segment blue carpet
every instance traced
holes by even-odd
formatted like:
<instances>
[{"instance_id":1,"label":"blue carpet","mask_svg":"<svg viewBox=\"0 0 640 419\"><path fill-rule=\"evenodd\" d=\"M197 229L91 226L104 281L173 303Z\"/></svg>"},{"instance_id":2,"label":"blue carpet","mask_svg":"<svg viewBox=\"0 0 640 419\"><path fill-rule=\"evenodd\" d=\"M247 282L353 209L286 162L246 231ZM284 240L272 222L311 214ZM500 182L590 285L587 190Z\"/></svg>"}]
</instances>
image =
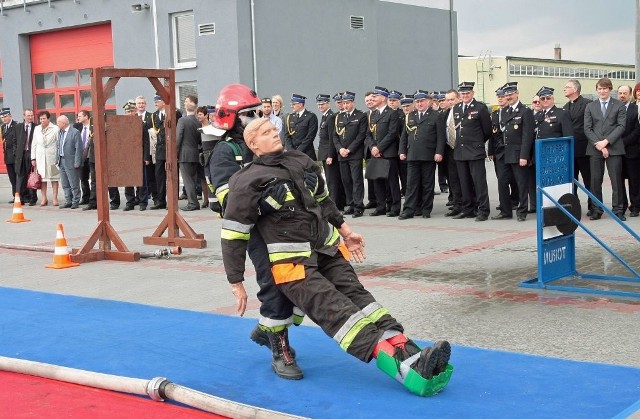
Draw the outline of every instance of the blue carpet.
<instances>
[{"instance_id":1,"label":"blue carpet","mask_svg":"<svg viewBox=\"0 0 640 419\"><path fill-rule=\"evenodd\" d=\"M612 417L630 408L640 397L640 369L636 368L570 361L500 351L454 346L451 361L455 370L449 386L436 397L423 398L410 394L399 384L379 371L374 363L364 364L345 354L318 328L304 326L291 329L291 340L305 374L302 381L288 381L277 378L270 369L270 352L247 339L255 320L112 301L65 296L0 287L0 355L125 376L147 379L162 375L175 383L224 398L279 411L316 418L477 417L596 418Z\"/></svg>"}]
</instances>

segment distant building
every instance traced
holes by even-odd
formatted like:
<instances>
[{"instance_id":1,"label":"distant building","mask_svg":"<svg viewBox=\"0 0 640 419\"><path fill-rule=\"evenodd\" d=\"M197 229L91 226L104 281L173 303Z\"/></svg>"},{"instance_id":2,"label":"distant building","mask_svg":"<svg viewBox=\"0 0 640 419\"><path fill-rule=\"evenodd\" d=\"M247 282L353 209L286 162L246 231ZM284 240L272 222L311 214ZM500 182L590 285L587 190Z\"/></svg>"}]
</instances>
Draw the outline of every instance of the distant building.
<instances>
[{"instance_id":1,"label":"distant building","mask_svg":"<svg viewBox=\"0 0 640 419\"><path fill-rule=\"evenodd\" d=\"M582 86L582 95L591 99L596 98L595 87L597 80L603 77L611 78L615 90L621 85L635 86L635 66L629 65L563 60L559 57L559 48L555 48L557 59L546 59L509 56L495 56L485 55L473 57L458 57L459 77L461 81L475 81L475 97L489 105L496 104L495 90L508 82L518 82L521 101L529 106L533 97L542 86L547 86L555 89L556 104L563 105L566 101L563 94L563 88L568 79L578 79ZM616 97L615 91L612 97Z\"/></svg>"},{"instance_id":2,"label":"distant building","mask_svg":"<svg viewBox=\"0 0 640 419\"><path fill-rule=\"evenodd\" d=\"M16 118L20 120L23 107L50 111L54 117L63 114L73 117L81 109L91 110L92 101L90 69L99 66L122 68L174 68L176 72L176 97L180 107L185 95L197 93L201 104L214 104L220 89L226 84L239 82L254 88L261 97L280 93L287 101L293 92L310 97L309 109L315 110L314 98L319 93L331 94L347 89L357 93L358 107L363 108L362 94L377 84L409 93L418 88L439 89L457 84L457 18L455 12L409 4L400 1L368 0L148 0L144 2L96 0L0 0L0 107L11 107ZM124 79L118 83L105 108L111 112L118 112L125 101L138 95L152 98L155 92L150 83L142 79ZM429 28L429 33L438 35L437 42L425 42L423 37L415 34L421 28Z\"/></svg>"}]
</instances>

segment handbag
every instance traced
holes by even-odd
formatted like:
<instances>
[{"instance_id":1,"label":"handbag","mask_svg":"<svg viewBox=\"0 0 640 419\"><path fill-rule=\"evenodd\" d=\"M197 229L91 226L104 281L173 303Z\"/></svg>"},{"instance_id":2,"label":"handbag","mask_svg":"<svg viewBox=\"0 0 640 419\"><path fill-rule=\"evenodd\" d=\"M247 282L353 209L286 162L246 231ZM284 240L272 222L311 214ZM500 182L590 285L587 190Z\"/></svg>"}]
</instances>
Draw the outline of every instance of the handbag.
<instances>
[{"instance_id":1,"label":"handbag","mask_svg":"<svg viewBox=\"0 0 640 419\"><path fill-rule=\"evenodd\" d=\"M389 174L390 167L390 163L387 159L383 158L372 158L366 161L365 176L366 179L370 180L387 179Z\"/></svg>"},{"instance_id":2,"label":"handbag","mask_svg":"<svg viewBox=\"0 0 640 419\"><path fill-rule=\"evenodd\" d=\"M32 166L28 179L27 184L27 188L31 189L36 190L40 189L42 184L42 180L41 176L37 171L35 167L36 166Z\"/></svg>"}]
</instances>

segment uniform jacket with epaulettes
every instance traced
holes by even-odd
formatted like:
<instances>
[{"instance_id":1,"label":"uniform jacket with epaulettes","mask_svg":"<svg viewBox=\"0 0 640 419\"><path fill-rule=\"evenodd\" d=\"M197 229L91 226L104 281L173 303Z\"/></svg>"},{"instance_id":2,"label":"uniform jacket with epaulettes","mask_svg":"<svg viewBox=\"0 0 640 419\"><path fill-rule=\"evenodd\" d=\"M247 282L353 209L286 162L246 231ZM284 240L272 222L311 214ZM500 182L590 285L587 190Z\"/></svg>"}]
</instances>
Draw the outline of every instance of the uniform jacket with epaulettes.
<instances>
[{"instance_id":1,"label":"uniform jacket with epaulettes","mask_svg":"<svg viewBox=\"0 0 640 419\"><path fill-rule=\"evenodd\" d=\"M398 114L399 110L394 110L388 106L385 106L382 112L373 111L369 117L369 126L366 132L366 138L365 143L370 150L375 146L378 148L384 158L398 158L399 143L398 126L400 119Z\"/></svg>"},{"instance_id":2,"label":"uniform jacket with epaulettes","mask_svg":"<svg viewBox=\"0 0 640 419\"><path fill-rule=\"evenodd\" d=\"M535 132L535 123L532 110L526 106L520 101L515 108L508 106L503 110L502 121L505 150L504 156L505 164L518 164L521 158L531 162L533 154L533 148Z\"/></svg>"},{"instance_id":3,"label":"uniform jacket with epaulettes","mask_svg":"<svg viewBox=\"0 0 640 419\"><path fill-rule=\"evenodd\" d=\"M501 125L501 121L502 117L501 113L504 111L504 108L498 108L491 113L492 135L488 143L487 148L487 152L489 156L493 156L494 160L499 160L504 158L504 140L503 129Z\"/></svg>"},{"instance_id":4,"label":"uniform jacket with epaulettes","mask_svg":"<svg viewBox=\"0 0 640 419\"><path fill-rule=\"evenodd\" d=\"M318 119L315 113L309 111L305 108L301 116L296 113L290 113L285 116L283 125L284 139L284 145L287 150L297 150L302 152L309 156L312 160L317 160L314 146L314 142L318 129Z\"/></svg>"},{"instance_id":5,"label":"uniform jacket with epaulettes","mask_svg":"<svg viewBox=\"0 0 640 419\"><path fill-rule=\"evenodd\" d=\"M554 105L547 112L541 112L540 122L537 125L537 139L566 137L573 136L573 125L568 112Z\"/></svg>"},{"instance_id":6,"label":"uniform jacket with epaulettes","mask_svg":"<svg viewBox=\"0 0 640 419\"><path fill-rule=\"evenodd\" d=\"M460 161L477 160L486 158L485 142L488 141L492 134L490 115L487 106L473 98L463 113L462 108L463 102L456 104L453 108L454 115L453 116L456 129L456 142L454 150L454 159Z\"/></svg>"},{"instance_id":7,"label":"uniform jacket with epaulettes","mask_svg":"<svg viewBox=\"0 0 640 419\"><path fill-rule=\"evenodd\" d=\"M335 115L333 131L333 141L334 147L337 152L339 161L350 160L362 160L364 156L365 139L368 128L367 126L368 120L367 114L354 108L350 115L346 112L342 112ZM347 158L342 157L339 152L340 148L345 148L349 150L349 154Z\"/></svg>"},{"instance_id":8,"label":"uniform jacket with epaulettes","mask_svg":"<svg viewBox=\"0 0 640 419\"><path fill-rule=\"evenodd\" d=\"M415 110L405 116L403 122L403 128L399 148L399 154L405 154L407 157L406 161L434 161L434 154L444 155L444 149L446 141L445 127L442 123L439 112L432 109L427 109L422 119L419 118L419 112Z\"/></svg>"}]
</instances>

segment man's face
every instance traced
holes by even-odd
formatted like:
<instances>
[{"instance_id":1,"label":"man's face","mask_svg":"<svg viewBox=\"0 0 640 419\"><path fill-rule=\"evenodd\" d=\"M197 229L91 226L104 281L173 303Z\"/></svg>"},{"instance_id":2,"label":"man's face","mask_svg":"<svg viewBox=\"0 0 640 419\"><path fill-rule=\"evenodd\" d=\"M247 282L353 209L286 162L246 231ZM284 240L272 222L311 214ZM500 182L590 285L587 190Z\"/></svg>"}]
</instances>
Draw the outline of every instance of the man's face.
<instances>
[{"instance_id":1,"label":"man's face","mask_svg":"<svg viewBox=\"0 0 640 419\"><path fill-rule=\"evenodd\" d=\"M573 83L569 83L566 83L563 89L563 92L564 96L568 98L569 97L575 94L577 91Z\"/></svg>"},{"instance_id":2,"label":"man's face","mask_svg":"<svg viewBox=\"0 0 640 419\"><path fill-rule=\"evenodd\" d=\"M11 120L12 119L10 114L8 115L4 115L1 117L3 125L4 124L8 124Z\"/></svg>"},{"instance_id":3,"label":"man's face","mask_svg":"<svg viewBox=\"0 0 640 419\"><path fill-rule=\"evenodd\" d=\"M598 85L597 84L596 89L597 94L601 101L602 100L608 100L610 96L611 90L610 88L604 86Z\"/></svg>"},{"instance_id":4,"label":"man's face","mask_svg":"<svg viewBox=\"0 0 640 419\"><path fill-rule=\"evenodd\" d=\"M532 106L534 111L536 112L540 112L542 108L541 101L540 103L540 99L538 96L534 96L532 100Z\"/></svg>"},{"instance_id":5,"label":"man's face","mask_svg":"<svg viewBox=\"0 0 640 419\"><path fill-rule=\"evenodd\" d=\"M26 123L33 123L34 119L34 115L33 111L29 110L28 110L24 112L24 119Z\"/></svg>"},{"instance_id":6,"label":"man's face","mask_svg":"<svg viewBox=\"0 0 640 419\"><path fill-rule=\"evenodd\" d=\"M439 99L438 101L438 105L440 109L446 109L445 99Z\"/></svg>"},{"instance_id":7,"label":"man's face","mask_svg":"<svg viewBox=\"0 0 640 419\"><path fill-rule=\"evenodd\" d=\"M78 123L80 123L85 124L88 119L86 115L84 113L80 112L77 115L76 119Z\"/></svg>"},{"instance_id":8,"label":"man's face","mask_svg":"<svg viewBox=\"0 0 640 419\"><path fill-rule=\"evenodd\" d=\"M318 103L317 106L320 111L320 112L324 113L325 112L329 109L330 105L328 102L323 102L325 103Z\"/></svg>"},{"instance_id":9,"label":"man's face","mask_svg":"<svg viewBox=\"0 0 640 419\"><path fill-rule=\"evenodd\" d=\"M197 116L198 121L202 124L203 124L208 121L208 114L198 111L196 116Z\"/></svg>"},{"instance_id":10,"label":"man's face","mask_svg":"<svg viewBox=\"0 0 640 419\"><path fill-rule=\"evenodd\" d=\"M498 95L497 98L497 102L499 107L505 107L506 103L507 105L507 100L505 96L506 95Z\"/></svg>"},{"instance_id":11,"label":"man's face","mask_svg":"<svg viewBox=\"0 0 640 419\"><path fill-rule=\"evenodd\" d=\"M165 102L162 100L156 100L155 102L154 100L154 105L158 111L163 111L165 107Z\"/></svg>"},{"instance_id":12,"label":"man's face","mask_svg":"<svg viewBox=\"0 0 640 419\"><path fill-rule=\"evenodd\" d=\"M136 99L135 103L137 112L141 113L145 111L146 109L146 100L144 99Z\"/></svg>"},{"instance_id":13,"label":"man's face","mask_svg":"<svg viewBox=\"0 0 640 419\"><path fill-rule=\"evenodd\" d=\"M294 113L298 113L301 112L304 107L305 106L301 103L297 102L292 102L290 106Z\"/></svg>"},{"instance_id":14,"label":"man's face","mask_svg":"<svg viewBox=\"0 0 640 419\"><path fill-rule=\"evenodd\" d=\"M516 92L510 93L505 95L508 105L512 106L518 102L519 94L517 90Z\"/></svg>"},{"instance_id":15,"label":"man's face","mask_svg":"<svg viewBox=\"0 0 640 419\"><path fill-rule=\"evenodd\" d=\"M344 102L342 101L338 101L337 103L336 101L336 106L339 111L343 111L344 109Z\"/></svg>"},{"instance_id":16,"label":"man's face","mask_svg":"<svg viewBox=\"0 0 640 419\"><path fill-rule=\"evenodd\" d=\"M270 122L266 122L260 126L257 133L249 143L249 147L255 154L259 156L270 153L281 151L283 147L277 128Z\"/></svg>"},{"instance_id":17,"label":"man's face","mask_svg":"<svg viewBox=\"0 0 640 419\"><path fill-rule=\"evenodd\" d=\"M397 99L388 99L388 103L387 101L389 107L394 110L398 109L400 106L400 101Z\"/></svg>"},{"instance_id":18,"label":"man's face","mask_svg":"<svg viewBox=\"0 0 640 419\"><path fill-rule=\"evenodd\" d=\"M375 108L379 108L385 104L386 103L386 99L385 96L376 94L373 95L373 99Z\"/></svg>"},{"instance_id":19,"label":"man's face","mask_svg":"<svg viewBox=\"0 0 640 419\"><path fill-rule=\"evenodd\" d=\"M43 115L39 117L39 121L43 129L48 127L50 123L50 119L45 115Z\"/></svg>"},{"instance_id":20,"label":"man's face","mask_svg":"<svg viewBox=\"0 0 640 419\"><path fill-rule=\"evenodd\" d=\"M618 90L618 100L619 100L625 104L629 102L631 94L631 92L628 86L621 86Z\"/></svg>"},{"instance_id":21,"label":"man's face","mask_svg":"<svg viewBox=\"0 0 640 419\"><path fill-rule=\"evenodd\" d=\"M57 120L57 124L61 131L62 130L66 130L69 125L67 121L67 119L60 117Z\"/></svg>"},{"instance_id":22,"label":"man's face","mask_svg":"<svg viewBox=\"0 0 640 419\"><path fill-rule=\"evenodd\" d=\"M542 96L544 97L540 97L540 104L543 109L546 110L550 109L554 105L555 101L553 96Z\"/></svg>"},{"instance_id":23,"label":"man's face","mask_svg":"<svg viewBox=\"0 0 640 419\"><path fill-rule=\"evenodd\" d=\"M137 115L137 110L135 109L128 109L130 110L125 110L125 115Z\"/></svg>"},{"instance_id":24,"label":"man's face","mask_svg":"<svg viewBox=\"0 0 640 419\"><path fill-rule=\"evenodd\" d=\"M342 102L344 112L352 112L355 106L354 105L354 101L352 100L347 100Z\"/></svg>"},{"instance_id":25,"label":"man's face","mask_svg":"<svg viewBox=\"0 0 640 419\"><path fill-rule=\"evenodd\" d=\"M431 101L428 99L417 99L414 101L415 107L419 112L423 112L427 109L429 108Z\"/></svg>"},{"instance_id":26,"label":"man's face","mask_svg":"<svg viewBox=\"0 0 640 419\"><path fill-rule=\"evenodd\" d=\"M185 110L189 112L193 112L193 110L197 109L197 105L193 102L187 96L184 101L184 106Z\"/></svg>"},{"instance_id":27,"label":"man's face","mask_svg":"<svg viewBox=\"0 0 640 419\"><path fill-rule=\"evenodd\" d=\"M454 92L449 92L451 93L446 93L445 98L445 103L446 109L449 109L458 103L458 95Z\"/></svg>"},{"instance_id":28,"label":"man's face","mask_svg":"<svg viewBox=\"0 0 640 419\"><path fill-rule=\"evenodd\" d=\"M264 116L265 117L269 117L272 112L272 107L271 103L263 103L262 105L262 109Z\"/></svg>"},{"instance_id":29,"label":"man's face","mask_svg":"<svg viewBox=\"0 0 640 419\"><path fill-rule=\"evenodd\" d=\"M474 92L473 90L471 91L466 91L460 92L460 95L463 103L465 104L469 104L472 100L474 96Z\"/></svg>"},{"instance_id":30,"label":"man's face","mask_svg":"<svg viewBox=\"0 0 640 419\"><path fill-rule=\"evenodd\" d=\"M374 95L367 95L365 98L365 106L368 108L366 109L372 110L376 108L374 97Z\"/></svg>"},{"instance_id":31,"label":"man's face","mask_svg":"<svg viewBox=\"0 0 640 419\"><path fill-rule=\"evenodd\" d=\"M404 113L406 115L413 111L414 109L414 104L412 103L408 103L410 104L401 105Z\"/></svg>"}]
</instances>

